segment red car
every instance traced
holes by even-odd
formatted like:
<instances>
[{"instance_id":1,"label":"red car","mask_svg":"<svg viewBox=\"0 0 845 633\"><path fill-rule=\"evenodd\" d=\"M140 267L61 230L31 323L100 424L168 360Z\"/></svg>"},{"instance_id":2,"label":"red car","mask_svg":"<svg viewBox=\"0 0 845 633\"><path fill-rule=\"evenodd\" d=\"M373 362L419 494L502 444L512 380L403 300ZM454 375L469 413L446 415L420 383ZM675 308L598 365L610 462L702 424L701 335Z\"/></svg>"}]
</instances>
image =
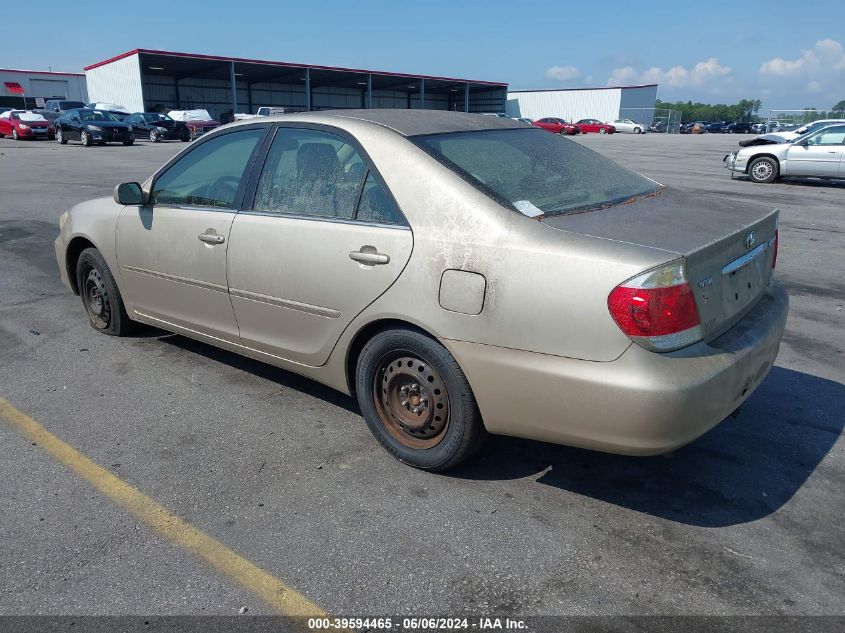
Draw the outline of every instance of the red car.
<instances>
[{"instance_id":1,"label":"red car","mask_svg":"<svg viewBox=\"0 0 845 633\"><path fill-rule=\"evenodd\" d=\"M560 118L550 117L546 117L533 122L530 124L539 127L551 132L563 135L572 135L579 134L581 131L577 125L574 125Z\"/></svg>"},{"instance_id":2,"label":"red car","mask_svg":"<svg viewBox=\"0 0 845 633\"><path fill-rule=\"evenodd\" d=\"M610 124L604 123L596 119L581 119L577 123L583 133L592 133L611 134L616 132L616 128Z\"/></svg>"},{"instance_id":3,"label":"red car","mask_svg":"<svg viewBox=\"0 0 845 633\"><path fill-rule=\"evenodd\" d=\"M11 110L0 114L0 137L10 136L16 140L40 138L55 139L55 126L39 114L23 110Z\"/></svg>"}]
</instances>

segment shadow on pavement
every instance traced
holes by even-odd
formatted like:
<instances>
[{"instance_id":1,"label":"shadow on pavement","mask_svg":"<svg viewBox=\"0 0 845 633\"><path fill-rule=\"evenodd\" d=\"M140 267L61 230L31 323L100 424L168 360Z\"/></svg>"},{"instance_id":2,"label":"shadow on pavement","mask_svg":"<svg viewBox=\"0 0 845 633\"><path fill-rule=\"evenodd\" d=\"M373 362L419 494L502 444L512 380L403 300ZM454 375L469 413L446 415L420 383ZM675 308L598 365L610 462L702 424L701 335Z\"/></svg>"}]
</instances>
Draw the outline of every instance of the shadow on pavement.
<instances>
[{"instance_id":1,"label":"shadow on pavement","mask_svg":"<svg viewBox=\"0 0 845 633\"><path fill-rule=\"evenodd\" d=\"M537 482L676 522L703 527L720 527L750 522L775 512L795 495L838 439L845 423L845 385L792 370L775 367L757 391L744 405L738 419L729 418L697 441L667 456L649 457L625 457L523 440L495 437L476 459L450 474L455 477L484 480L516 479L542 473Z\"/></svg>"}]
</instances>

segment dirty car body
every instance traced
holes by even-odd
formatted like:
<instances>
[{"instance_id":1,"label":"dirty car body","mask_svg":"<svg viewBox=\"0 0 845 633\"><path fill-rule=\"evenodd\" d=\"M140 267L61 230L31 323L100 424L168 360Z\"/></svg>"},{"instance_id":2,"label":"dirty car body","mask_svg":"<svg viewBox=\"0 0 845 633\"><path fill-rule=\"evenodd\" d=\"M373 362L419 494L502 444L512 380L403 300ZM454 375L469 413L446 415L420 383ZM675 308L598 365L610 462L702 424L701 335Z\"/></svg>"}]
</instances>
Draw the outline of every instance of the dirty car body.
<instances>
[{"instance_id":1,"label":"dirty car body","mask_svg":"<svg viewBox=\"0 0 845 633\"><path fill-rule=\"evenodd\" d=\"M772 280L777 243L777 212L712 208L628 170L577 143L507 119L435 111L367 110L293 114L232 124L210 133L184 150L143 184L124 183L112 197L79 204L63 216L55 250L64 283L81 296L94 326L115 335L126 329L107 322L124 316L228 349L315 379L345 393L355 393L369 428L390 453L413 466L437 470L452 467L470 454L485 433L517 436L619 453L645 455L667 452L695 439L733 412L763 380L775 360L786 317L788 299ZM213 182L197 183L190 166L208 159L222 146L231 152L218 163Z\"/></svg>"}]
</instances>

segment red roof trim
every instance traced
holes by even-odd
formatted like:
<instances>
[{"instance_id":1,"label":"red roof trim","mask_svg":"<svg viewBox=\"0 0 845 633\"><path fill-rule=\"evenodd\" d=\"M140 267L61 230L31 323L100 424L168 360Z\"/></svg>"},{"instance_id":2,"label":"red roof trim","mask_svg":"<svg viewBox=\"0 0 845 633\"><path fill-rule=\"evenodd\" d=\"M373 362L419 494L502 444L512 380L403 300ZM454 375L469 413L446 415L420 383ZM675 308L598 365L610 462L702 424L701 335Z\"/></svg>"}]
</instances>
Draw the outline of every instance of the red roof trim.
<instances>
[{"instance_id":1,"label":"red roof trim","mask_svg":"<svg viewBox=\"0 0 845 633\"><path fill-rule=\"evenodd\" d=\"M642 85L616 86L596 87L574 88L546 89L528 90L509 90L509 93L547 92L576 91L612 90L613 89L629 89L653 87L658 87L658 84L646 84Z\"/></svg>"},{"instance_id":2,"label":"red roof trim","mask_svg":"<svg viewBox=\"0 0 845 633\"><path fill-rule=\"evenodd\" d=\"M46 71L28 70L16 69L0 68L0 72L28 74L58 75L63 76L84 76L84 73L74 72L64 72Z\"/></svg>"},{"instance_id":3,"label":"red roof trim","mask_svg":"<svg viewBox=\"0 0 845 633\"><path fill-rule=\"evenodd\" d=\"M425 79L487 85L498 87L507 87L508 83L471 80L465 79L392 72L317 65L243 58L177 52L146 49L135 49L85 67L86 71L117 61L136 54L145 54L227 62L261 64L297 68L343 72L361 73L417 79Z\"/></svg>"}]
</instances>

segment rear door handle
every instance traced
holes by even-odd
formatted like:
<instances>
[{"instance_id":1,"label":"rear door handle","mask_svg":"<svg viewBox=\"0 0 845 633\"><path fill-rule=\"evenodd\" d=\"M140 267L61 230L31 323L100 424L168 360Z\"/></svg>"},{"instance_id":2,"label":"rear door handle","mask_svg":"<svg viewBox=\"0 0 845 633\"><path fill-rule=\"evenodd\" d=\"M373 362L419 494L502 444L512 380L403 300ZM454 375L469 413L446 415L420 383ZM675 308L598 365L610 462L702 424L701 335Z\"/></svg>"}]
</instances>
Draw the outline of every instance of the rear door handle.
<instances>
[{"instance_id":1,"label":"rear door handle","mask_svg":"<svg viewBox=\"0 0 845 633\"><path fill-rule=\"evenodd\" d=\"M209 244L221 244L225 241L225 237L223 235L219 235L215 233L202 233L198 235L198 239L203 242Z\"/></svg>"},{"instance_id":2,"label":"rear door handle","mask_svg":"<svg viewBox=\"0 0 845 633\"><path fill-rule=\"evenodd\" d=\"M366 265L380 265L387 264L391 261L389 255L377 252L374 246L363 246L357 251L351 251L349 254L350 259Z\"/></svg>"}]
</instances>

